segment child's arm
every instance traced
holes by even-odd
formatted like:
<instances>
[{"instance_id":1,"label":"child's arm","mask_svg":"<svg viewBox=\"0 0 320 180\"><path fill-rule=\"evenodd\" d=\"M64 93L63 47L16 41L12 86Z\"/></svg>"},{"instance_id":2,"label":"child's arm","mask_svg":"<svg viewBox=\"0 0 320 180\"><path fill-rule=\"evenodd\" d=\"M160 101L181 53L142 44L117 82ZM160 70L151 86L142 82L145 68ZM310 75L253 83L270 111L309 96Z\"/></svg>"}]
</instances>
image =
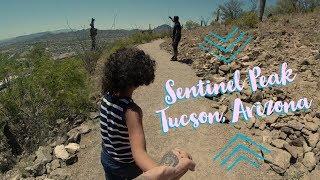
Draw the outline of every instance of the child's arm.
<instances>
[{"instance_id":1,"label":"child's arm","mask_svg":"<svg viewBox=\"0 0 320 180\"><path fill-rule=\"evenodd\" d=\"M142 123L142 113L141 109L137 106L130 108L126 111L126 122L128 129L129 136L132 154L136 164L145 172L157 166L158 166L151 158L147 153L146 150L146 145L144 133Z\"/></svg>"}]
</instances>

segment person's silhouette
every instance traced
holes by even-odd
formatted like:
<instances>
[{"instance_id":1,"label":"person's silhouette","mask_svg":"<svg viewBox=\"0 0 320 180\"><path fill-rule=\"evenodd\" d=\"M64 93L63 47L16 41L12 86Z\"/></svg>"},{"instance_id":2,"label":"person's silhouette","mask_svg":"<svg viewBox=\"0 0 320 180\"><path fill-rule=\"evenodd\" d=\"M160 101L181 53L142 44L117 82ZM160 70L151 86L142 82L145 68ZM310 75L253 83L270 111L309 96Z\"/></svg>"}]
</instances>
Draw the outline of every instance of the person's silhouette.
<instances>
[{"instance_id":1,"label":"person's silhouette","mask_svg":"<svg viewBox=\"0 0 320 180\"><path fill-rule=\"evenodd\" d=\"M93 18L91 19L90 28L91 26L90 30L90 34L92 45L91 50L96 50L96 42L97 30L94 26L95 19Z\"/></svg>"},{"instance_id":2,"label":"person's silhouette","mask_svg":"<svg viewBox=\"0 0 320 180\"><path fill-rule=\"evenodd\" d=\"M170 59L173 61L176 61L177 60L178 52L178 46L181 39L181 29L182 29L179 21L179 17L178 16L174 16L174 18L173 18L169 16L170 19L174 22L174 26L172 36L173 55L174 56Z\"/></svg>"}]
</instances>

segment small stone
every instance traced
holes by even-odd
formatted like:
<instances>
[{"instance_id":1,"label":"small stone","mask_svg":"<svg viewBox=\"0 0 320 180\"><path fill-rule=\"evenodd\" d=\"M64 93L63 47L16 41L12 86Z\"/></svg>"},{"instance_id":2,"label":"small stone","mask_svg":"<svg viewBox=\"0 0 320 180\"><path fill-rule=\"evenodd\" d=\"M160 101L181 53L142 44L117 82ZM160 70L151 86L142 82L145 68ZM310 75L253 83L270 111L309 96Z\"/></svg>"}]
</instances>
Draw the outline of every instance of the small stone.
<instances>
[{"instance_id":1,"label":"small stone","mask_svg":"<svg viewBox=\"0 0 320 180\"><path fill-rule=\"evenodd\" d=\"M67 134L68 138L68 142L71 143L71 142L78 143L79 143L81 138L81 134L78 130L77 128L73 128L75 129L71 129Z\"/></svg>"},{"instance_id":2,"label":"small stone","mask_svg":"<svg viewBox=\"0 0 320 180\"><path fill-rule=\"evenodd\" d=\"M303 134L308 135L308 136L312 134L313 133L305 128L304 127L301 131Z\"/></svg>"},{"instance_id":3,"label":"small stone","mask_svg":"<svg viewBox=\"0 0 320 180\"><path fill-rule=\"evenodd\" d=\"M272 139L278 139L280 135L281 131L277 130L273 130L270 132ZM285 139L285 138L284 137L284 139Z\"/></svg>"},{"instance_id":4,"label":"small stone","mask_svg":"<svg viewBox=\"0 0 320 180\"><path fill-rule=\"evenodd\" d=\"M269 135L264 134L263 136L262 134L262 139L264 143L270 144L272 140L272 137Z\"/></svg>"},{"instance_id":5,"label":"small stone","mask_svg":"<svg viewBox=\"0 0 320 180\"><path fill-rule=\"evenodd\" d=\"M52 157L51 152L52 154L52 148L49 146L46 147L40 146L36 152L35 151L36 156L35 163L42 163L44 164L48 163L52 161Z\"/></svg>"},{"instance_id":6,"label":"small stone","mask_svg":"<svg viewBox=\"0 0 320 180\"><path fill-rule=\"evenodd\" d=\"M263 93L260 91L258 91L254 93L251 95L251 98L252 102L261 102L263 99Z\"/></svg>"},{"instance_id":7,"label":"small stone","mask_svg":"<svg viewBox=\"0 0 320 180\"><path fill-rule=\"evenodd\" d=\"M66 151L72 154L74 154L80 149L80 145L76 143L69 143L66 147L65 145L65 149L68 150Z\"/></svg>"},{"instance_id":8,"label":"small stone","mask_svg":"<svg viewBox=\"0 0 320 180\"><path fill-rule=\"evenodd\" d=\"M65 161L67 166L70 165L71 165L77 162L78 161L78 156L76 154L71 156Z\"/></svg>"},{"instance_id":9,"label":"small stone","mask_svg":"<svg viewBox=\"0 0 320 180\"><path fill-rule=\"evenodd\" d=\"M40 176L46 173L46 167L44 163L38 162L36 163L31 166L25 168L25 171L31 175L35 177L38 176Z\"/></svg>"},{"instance_id":10,"label":"small stone","mask_svg":"<svg viewBox=\"0 0 320 180\"><path fill-rule=\"evenodd\" d=\"M290 127L296 130L303 130L301 129L305 126L303 124L298 122L294 120L288 122L288 127Z\"/></svg>"},{"instance_id":11,"label":"small stone","mask_svg":"<svg viewBox=\"0 0 320 180\"><path fill-rule=\"evenodd\" d=\"M69 158L69 154L66 150L64 145L58 145L60 146L56 146L54 149L54 155L58 158L64 160L68 159Z\"/></svg>"},{"instance_id":12,"label":"small stone","mask_svg":"<svg viewBox=\"0 0 320 180\"><path fill-rule=\"evenodd\" d=\"M305 167L308 167L306 168L310 171L312 171L316 165L316 161L315 156L313 152L307 152L304 156L304 157L302 162Z\"/></svg>"},{"instance_id":13,"label":"small stone","mask_svg":"<svg viewBox=\"0 0 320 180\"><path fill-rule=\"evenodd\" d=\"M279 137L279 138L285 140L287 138L287 134L283 132L280 132Z\"/></svg>"},{"instance_id":14,"label":"small stone","mask_svg":"<svg viewBox=\"0 0 320 180\"><path fill-rule=\"evenodd\" d=\"M299 147L303 147L304 138L302 137L295 139L291 141L290 145L296 146Z\"/></svg>"},{"instance_id":15,"label":"small stone","mask_svg":"<svg viewBox=\"0 0 320 180\"><path fill-rule=\"evenodd\" d=\"M251 58L247 55L244 56L240 58L242 59L240 60L245 61L247 61Z\"/></svg>"},{"instance_id":16,"label":"small stone","mask_svg":"<svg viewBox=\"0 0 320 180\"><path fill-rule=\"evenodd\" d=\"M55 146L63 144L67 141L68 137L66 136L61 136L63 137L60 136L58 137L57 137L56 141L49 145L52 147L56 147Z\"/></svg>"},{"instance_id":17,"label":"small stone","mask_svg":"<svg viewBox=\"0 0 320 180\"><path fill-rule=\"evenodd\" d=\"M317 144L319 140L319 133L314 133L316 134L312 134L308 136L308 139L307 139L310 146L311 147L313 148L316 147Z\"/></svg>"},{"instance_id":18,"label":"small stone","mask_svg":"<svg viewBox=\"0 0 320 180\"><path fill-rule=\"evenodd\" d=\"M292 128L288 127L282 127L280 130L285 133L288 134L293 134L294 132Z\"/></svg>"},{"instance_id":19,"label":"small stone","mask_svg":"<svg viewBox=\"0 0 320 180\"><path fill-rule=\"evenodd\" d=\"M57 169L53 171L52 171L48 177L48 178L55 179L64 180L70 178L71 174L70 174L64 169L59 168Z\"/></svg>"},{"instance_id":20,"label":"small stone","mask_svg":"<svg viewBox=\"0 0 320 180\"><path fill-rule=\"evenodd\" d=\"M56 170L56 169L62 167L60 165L60 161L57 159L56 159L51 162L51 166L50 167L51 171Z\"/></svg>"},{"instance_id":21,"label":"small stone","mask_svg":"<svg viewBox=\"0 0 320 180\"><path fill-rule=\"evenodd\" d=\"M241 129L241 125L240 127L239 123L236 123L232 126L235 128L239 130Z\"/></svg>"},{"instance_id":22,"label":"small stone","mask_svg":"<svg viewBox=\"0 0 320 180\"><path fill-rule=\"evenodd\" d=\"M268 154L265 155L265 160L271 164L271 168L275 170L277 173L281 174L285 172L290 166L290 164L291 154L286 151L280 149L274 148L271 149L272 153Z\"/></svg>"},{"instance_id":23,"label":"small stone","mask_svg":"<svg viewBox=\"0 0 320 180\"><path fill-rule=\"evenodd\" d=\"M261 121L260 126L259 124L259 129L262 130L264 130L266 128L266 124L265 121Z\"/></svg>"},{"instance_id":24,"label":"small stone","mask_svg":"<svg viewBox=\"0 0 320 180\"><path fill-rule=\"evenodd\" d=\"M305 128L309 130L310 131L314 132L318 130L318 125L316 123L310 122L306 122L305 124Z\"/></svg>"},{"instance_id":25,"label":"small stone","mask_svg":"<svg viewBox=\"0 0 320 180\"><path fill-rule=\"evenodd\" d=\"M88 125L82 124L78 127L77 128L81 135L82 134L86 134L90 132L91 130Z\"/></svg>"},{"instance_id":26,"label":"small stone","mask_svg":"<svg viewBox=\"0 0 320 180\"><path fill-rule=\"evenodd\" d=\"M280 149L282 149L284 146L284 144L288 143L284 140L280 139L276 139L271 141L271 145L272 145Z\"/></svg>"},{"instance_id":27,"label":"small stone","mask_svg":"<svg viewBox=\"0 0 320 180\"><path fill-rule=\"evenodd\" d=\"M100 117L100 116L99 112L90 112L89 116L91 120L92 119L96 119Z\"/></svg>"},{"instance_id":28,"label":"small stone","mask_svg":"<svg viewBox=\"0 0 320 180\"><path fill-rule=\"evenodd\" d=\"M268 124L272 124L276 122L279 116L275 114L270 115L272 116L267 116L265 119L266 123Z\"/></svg>"},{"instance_id":29,"label":"small stone","mask_svg":"<svg viewBox=\"0 0 320 180\"><path fill-rule=\"evenodd\" d=\"M226 65L222 65L218 68L222 71L225 72L229 72L230 70L230 66Z\"/></svg>"},{"instance_id":30,"label":"small stone","mask_svg":"<svg viewBox=\"0 0 320 180\"><path fill-rule=\"evenodd\" d=\"M291 134L287 137L291 140L297 139L297 136L295 134Z\"/></svg>"},{"instance_id":31,"label":"small stone","mask_svg":"<svg viewBox=\"0 0 320 180\"><path fill-rule=\"evenodd\" d=\"M303 142L303 147L304 153L310 152L312 150L311 146L310 148L306 142Z\"/></svg>"},{"instance_id":32,"label":"small stone","mask_svg":"<svg viewBox=\"0 0 320 180\"><path fill-rule=\"evenodd\" d=\"M246 126L249 130L250 129L253 127L254 123L250 118L249 120L245 121Z\"/></svg>"},{"instance_id":33,"label":"small stone","mask_svg":"<svg viewBox=\"0 0 320 180\"><path fill-rule=\"evenodd\" d=\"M288 144L289 143L286 143L282 146L293 156L291 157L298 158L298 153L296 149Z\"/></svg>"}]
</instances>

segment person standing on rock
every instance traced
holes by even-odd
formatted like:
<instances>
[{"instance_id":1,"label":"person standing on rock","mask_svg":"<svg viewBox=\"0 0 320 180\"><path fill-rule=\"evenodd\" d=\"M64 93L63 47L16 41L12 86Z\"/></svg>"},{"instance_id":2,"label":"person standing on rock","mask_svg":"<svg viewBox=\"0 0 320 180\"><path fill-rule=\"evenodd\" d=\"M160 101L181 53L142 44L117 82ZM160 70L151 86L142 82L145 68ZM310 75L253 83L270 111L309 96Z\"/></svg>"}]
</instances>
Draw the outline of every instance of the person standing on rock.
<instances>
[{"instance_id":1,"label":"person standing on rock","mask_svg":"<svg viewBox=\"0 0 320 180\"><path fill-rule=\"evenodd\" d=\"M132 99L133 92L140 86L151 84L154 80L156 63L147 55L143 51L136 48L123 48L110 55L104 67L104 74L102 78L102 92L103 96L100 108L100 122L102 142L101 162L104 168L106 179L111 180L116 180L133 179L146 172L142 178L161 179L176 179L182 176L189 170L194 170L195 164L190 156L185 152L177 149L168 153L164 157L162 163L158 164L147 154L143 123L142 122L142 110Z\"/></svg>"},{"instance_id":2,"label":"person standing on rock","mask_svg":"<svg viewBox=\"0 0 320 180\"><path fill-rule=\"evenodd\" d=\"M91 50L96 50L96 42L97 30L94 26L94 23L95 19L93 18L91 19L90 28L91 26L90 30L90 34L92 45Z\"/></svg>"},{"instance_id":3,"label":"person standing on rock","mask_svg":"<svg viewBox=\"0 0 320 180\"><path fill-rule=\"evenodd\" d=\"M174 56L170 59L173 61L177 61L178 51L178 46L181 39L181 30L182 28L179 21L179 17L178 16L174 16L174 18L173 18L169 16L169 17L174 23L172 38L173 55Z\"/></svg>"}]
</instances>

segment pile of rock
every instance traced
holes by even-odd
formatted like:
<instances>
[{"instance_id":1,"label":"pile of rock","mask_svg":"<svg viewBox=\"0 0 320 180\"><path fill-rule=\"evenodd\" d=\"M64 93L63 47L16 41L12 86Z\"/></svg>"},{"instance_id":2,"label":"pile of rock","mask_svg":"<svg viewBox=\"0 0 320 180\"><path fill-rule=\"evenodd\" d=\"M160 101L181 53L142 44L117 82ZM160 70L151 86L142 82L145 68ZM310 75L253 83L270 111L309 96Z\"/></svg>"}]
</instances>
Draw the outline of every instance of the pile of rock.
<instances>
[{"instance_id":1,"label":"pile of rock","mask_svg":"<svg viewBox=\"0 0 320 180\"><path fill-rule=\"evenodd\" d=\"M30 156L31 164L25 168L20 172L11 174L7 172L7 176L13 179L40 179L38 180L47 179L68 179L71 175L63 168L71 165L78 161L78 153L80 149L80 145L81 136L87 133L91 130L88 125L83 123L79 126L69 131L66 136L58 137L54 142L49 145L39 147L35 154Z\"/></svg>"},{"instance_id":2,"label":"pile of rock","mask_svg":"<svg viewBox=\"0 0 320 180\"><path fill-rule=\"evenodd\" d=\"M280 117L276 115L260 120L255 119L247 122L245 127L251 130L252 134L255 135L262 136L263 142L271 145L270 149L273 153L265 155L266 162L269 163L271 168L276 172L283 175L291 166L302 174L308 173L315 169L316 165L320 163L320 129L319 131L320 123L319 114L310 113L305 115L303 114L286 117Z\"/></svg>"},{"instance_id":3,"label":"pile of rock","mask_svg":"<svg viewBox=\"0 0 320 180\"><path fill-rule=\"evenodd\" d=\"M301 16L300 14L290 17L283 16L279 18L277 22L267 21L260 24L258 28L246 30L255 37L243 52L239 54L239 58L230 64L223 63L211 55L200 50L199 43L203 42L204 37L210 32L214 32L223 35L230 31L232 27L226 26L210 26L190 31L184 31L179 50L180 55L178 58L182 62L190 62L198 77L217 83L231 79L235 70L240 70L243 79L246 76L248 68L259 66L265 76L275 72L279 72L279 65L286 62L297 76L294 82L288 86L279 88L279 87L268 88L263 90L252 93L245 83L243 91L211 98L213 100L212 108L224 114L227 119L231 121L232 110L234 99L239 98L243 101L246 106L251 107L254 102L264 102L268 100L279 100L286 101L295 100L305 97L309 99L313 99L311 112L306 112L290 113L286 116L273 115L263 119L252 119L243 124L237 123L233 126L238 129L245 128L249 129L252 134L256 136L261 137L265 145L268 145L272 153L265 156L266 161L275 172L283 175L295 172L301 175L306 174L320 167L319 163L320 157L320 144L319 140L320 128L320 115L318 110L320 109L320 94L318 90L320 87L320 65L319 61L320 57L320 42L314 39L319 35L319 26L315 24L320 21L320 13L312 13ZM162 48L172 52L169 39L162 44Z\"/></svg>"}]
</instances>

